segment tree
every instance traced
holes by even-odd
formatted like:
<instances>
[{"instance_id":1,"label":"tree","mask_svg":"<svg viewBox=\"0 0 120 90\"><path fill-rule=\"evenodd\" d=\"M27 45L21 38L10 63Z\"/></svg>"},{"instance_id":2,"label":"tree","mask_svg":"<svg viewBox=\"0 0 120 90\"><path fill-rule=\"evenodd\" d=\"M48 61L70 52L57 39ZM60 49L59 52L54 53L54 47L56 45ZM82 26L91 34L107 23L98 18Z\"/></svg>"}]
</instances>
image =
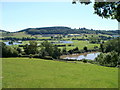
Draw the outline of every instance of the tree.
<instances>
[{"instance_id":1,"label":"tree","mask_svg":"<svg viewBox=\"0 0 120 90\"><path fill-rule=\"evenodd\" d=\"M66 56L67 52L66 47L62 49L62 54L64 55L65 54Z\"/></svg>"},{"instance_id":2,"label":"tree","mask_svg":"<svg viewBox=\"0 0 120 90\"><path fill-rule=\"evenodd\" d=\"M107 53L102 53L95 59L97 63L98 61L98 64L105 66L110 66L114 67L118 65L119 63L119 58L120 56L118 56L118 53L114 51Z\"/></svg>"},{"instance_id":3,"label":"tree","mask_svg":"<svg viewBox=\"0 0 120 90\"><path fill-rule=\"evenodd\" d=\"M96 2L94 4L94 13L103 18L107 18L116 19L119 23L120 25L120 0L113 0L113 2L110 1L112 0L96 0ZM83 4L84 3L86 5L90 4L92 2L89 0L73 0L73 2L71 3L76 4L77 1ZM119 27L118 29L120 29Z\"/></svg>"},{"instance_id":4,"label":"tree","mask_svg":"<svg viewBox=\"0 0 120 90\"><path fill-rule=\"evenodd\" d=\"M9 44L13 44L13 41L9 41Z\"/></svg>"},{"instance_id":5,"label":"tree","mask_svg":"<svg viewBox=\"0 0 120 90\"><path fill-rule=\"evenodd\" d=\"M79 48L77 47L74 49L72 50L76 51L79 51Z\"/></svg>"},{"instance_id":6,"label":"tree","mask_svg":"<svg viewBox=\"0 0 120 90\"><path fill-rule=\"evenodd\" d=\"M52 39L55 37L51 36L51 40Z\"/></svg>"},{"instance_id":7,"label":"tree","mask_svg":"<svg viewBox=\"0 0 120 90\"><path fill-rule=\"evenodd\" d=\"M103 44L100 44L100 48L101 52L104 52Z\"/></svg>"},{"instance_id":8,"label":"tree","mask_svg":"<svg viewBox=\"0 0 120 90\"><path fill-rule=\"evenodd\" d=\"M37 42L35 41L29 41L29 45L27 44L22 48L24 48L24 52L27 54L36 54L38 52L37 47L38 49L37 44Z\"/></svg>"},{"instance_id":9,"label":"tree","mask_svg":"<svg viewBox=\"0 0 120 90\"><path fill-rule=\"evenodd\" d=\"M108 52L115 51L119 53L120 55L120 38L115 38L117 39L110 40L106 42L103 44L103 48L104 52Z\"/></svg>"},{"instance_id":10,"label":"tree","mask_svg":"<svg viewBox=\"0 0 120 90\"><path fill-rule=\"evenodd\" d=\"M25 44L23 48L25 53L25 54L29 54L29 50L28 46L29 46L27 43L26 46Z\"/></svg>"},{"instance_id":11,"label":"tree","mask_svg":"<svg viewBox=\"0 0 120 90\"><path fill-rule=\"evenodd\" d=\"M41 43L41 48L40 53L41 57L50 56L53 58L58 59L60 58L61 52L60 51L62 50L58 49L59 48L53 45L49 42L47 41L45 41Z\"/></svg>"},{"instance_id":12,"label":"tree","mask_svg":"<svg viewBox=\"0 0 120 90\"><path fill-rule=\"evenodd\" d=\"M20 54L22 52L21 48L18 47L17 50Z\"/></svg>"},{"instance_id":13,"label":"tree","mask_svg":"<svg viewBox=\"0 0 120 90\"><path fill-rule=\"evenodd\" d=\"M59 59L61 54L60 50L61 52L61 50L57 48L59 47L54 47L52 57L56 59Z\"/></svg>"},{"instance_id":14,"label":"tree","mask_svg":"<svg viewBox=\"0 0 120 90\"><path fill-rule=\"evenodd\" d=\"M83 48L87 53L88 50L86 46Z\"/></svg>"},{"instance_id":15,"label":"tree","mask_svg":"<svg viewBox=\"0 0 120 90\"><path fill-rule=\"evenodd\" d=\"M14 48L6 45L6 44L2 42L2 57L17 57L18 55L18 51Z\"/></svg>"},{"instance_id":16,"label":"tree","mask_svg":"<svg viewBox=\"0 0 120 90\"><path fill-rule=\"evenodd\" d=\"M68 52L69 54L73 54L74 51L73 50L69 50Z\"/></svg>"},{"instance_id":17,"label":"tree","mask_svg":"<svg viewBox=\"0 0 120 90\"><path fill-rule=\"evenodd\" d=\"M47 55L49 54L46 52L44 47L41 47L41 49L39 53L39 55L42 59L43 58Z\"/></svg>"},{"instance_id":18,"label":"tree","mask_svg":"<svg viewBox=\"0 0 120 90\"><path fill-rule=\"evenodd\" d=\"M46 41L45 41L41 43L41 47L44 47L45 51L46 52L47 52L49 56L52 56L53 50L53 46L50 42Z\"/></svg>"}]
</instances>

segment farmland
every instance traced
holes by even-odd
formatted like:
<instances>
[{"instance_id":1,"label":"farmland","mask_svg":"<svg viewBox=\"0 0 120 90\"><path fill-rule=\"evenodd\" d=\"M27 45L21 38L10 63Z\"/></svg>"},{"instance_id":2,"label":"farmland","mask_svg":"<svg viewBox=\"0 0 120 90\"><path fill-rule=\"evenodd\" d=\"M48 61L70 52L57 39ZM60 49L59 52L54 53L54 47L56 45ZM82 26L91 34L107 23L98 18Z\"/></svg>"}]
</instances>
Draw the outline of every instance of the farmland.
<instances>
[{"instance_id":1,"label":"farmland","mask_svg":"<svg viewBox=\"0 0 120 90\"><path fill-rule=\"evenodd\" d=\"M38 34L41 32L35 32L33 29L32 31L28 29L29 30L25 30L18 32L11 33L7 32L8 33L4 32L1 42L4 42L2 47L3 51L2 56L3 54L2 63L2 72L3 74L1 78L3 79L2 86L4 88L117 88L118 86L118 70L116 62L120 63L119 62L117 58L120 56L116 56L118 51L118 46L116 45L118 41L109 34L113 32L109 32L103 31L106 33L110 33L108 34L98 34L94 33L97 32L101 33L98 31L89 31L89 34L86 32L78 34L63 34L50 34ZM76 61L68 60L70 61L65 60L61 61L62 60L61 56L64 55L70 55L75 54L79 55L79 54L83 55L86 53L90 53L93 52L103 52L100 57L97 58L98 62L94 60L95 61L86 60ZM22 42L18 44L13 44L18 42ZM11 44L5 44L6 42L9 43L13 43ZM103 48L106 52L101 51ZM112 52L115 48L116 52ZM111 56L110 59L106 57ZM101 47L102 44L105 47ZM109 48L109 43L111 46ZM70 43L66 43L67 42L72 42ZM105 67L105 66L109 66L110 67ZM32 32L34 31L34 35ZM61 43L61 42L65 42L65 43Z\"/></svg>"}]
</instances>

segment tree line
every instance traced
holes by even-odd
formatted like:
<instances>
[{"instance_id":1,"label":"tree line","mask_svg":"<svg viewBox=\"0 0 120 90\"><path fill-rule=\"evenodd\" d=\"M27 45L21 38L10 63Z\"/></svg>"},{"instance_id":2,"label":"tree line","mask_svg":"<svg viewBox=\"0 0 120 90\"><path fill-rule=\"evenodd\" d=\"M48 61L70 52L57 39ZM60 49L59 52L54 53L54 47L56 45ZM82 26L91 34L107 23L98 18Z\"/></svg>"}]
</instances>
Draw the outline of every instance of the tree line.
<instances>
[{"instance_id":1,"label":"tree line","mask_svg":"<svg viewBox=\"0 0 120 90\"><path fill-rule=\"evenodd\" d=\"M22 57L26 56L29 57L27 56L31 57L44 58L47 56L51 57L49 58L59 59L59 58L61 54L60 49L57 48L59 47L56 47L47 41L42 42L40 46L39 47L36 41L29 41L29 44L23 45L23 50L19 47L11 47L7 45L2 42L2 57L19 57L17 56L21 57L24 56Z\"/></svg>"},{"instance_id":2,"label":"tree line","mask_svg":"<svg viewBox=\"0 0 120 90\"><path fill-rule=\"evenodd\" d=\"M93 50L89 50L86 46L81 50L80 51L78 47L76 47L73 49L67 51L66 49L66 45L63 49L59 49L58 46L59 45L55 45L50 42L46 41L43 42L39 45L34 39L34 41L32 40L30 41L28 42L30 43L23 45L18 45L18 47L15 47L7 45L6 44L2 42L2 57L31 57L44 58L48 57L50 58L59 59L61 55L64 55L76 53L82 53L86 52L93 51ZM94 50L99 50L98 49L98 47L94 47Z\"/></svg>"},{"instance_id":3,"label":"tree line","mask_svg":"<svg viewBox=\"0 0 120 90\"><path fill-rule=\"evenodd\" d=\"M118 35L119 32L120 34L119 30L112 30L108 31L104 30L96 30L84 28L74 29L72 29L68 27L47 27L43 28L30 28L19 31L19 32L23 32L23 31L27 33L28 34L32 35L43 34L60 34L64 35L69 34L77 34L75 33L79 34L83 33L84 34L101 34L114 35Z\"/></svg>"},{"instance_id":4,"label":"tree line","mask_svg":"<svg viewBox=\"0 0 120 90\"><path fill-rule=\"evenodd\" d=\"M66 47L62 49L59 49L58 47L47 41L42 42L39 46L36 41L29 41L29 44L23 45L23 50L19 47L12 47L7 45L3 43L1 43L2 45L2 57L28 57L32 58L33 57L38 58L55 59L60 59L61 54L62 55L66 55L76 53L81 53L95 51L99 51L100 49L101 53L95 60L95 64L96 63L103 66L115 67L120 65L120 38L115 38L117 39L110 40L104 43L102 43L101 42L100 47L99 49L96 45L93 50L89 50L87 46L83 47L82 51L81 49L80 51L78 47L77 47L73 49L67 51L66 48Z\"/></svg>"},{"instance_id":5,"label":"tree line","mask_svg":"<svg viewBox=\"0 0 120 90\"><path fill-rule=\"evenodd\" d=\"M98 64L105 66L113 67L120 66L120 38L115 38L117 39L110 40L107 42L103 44L100 44L100 49L102 53L96 58L96 62L98 62Z\"/></svg>"}]
</instances>

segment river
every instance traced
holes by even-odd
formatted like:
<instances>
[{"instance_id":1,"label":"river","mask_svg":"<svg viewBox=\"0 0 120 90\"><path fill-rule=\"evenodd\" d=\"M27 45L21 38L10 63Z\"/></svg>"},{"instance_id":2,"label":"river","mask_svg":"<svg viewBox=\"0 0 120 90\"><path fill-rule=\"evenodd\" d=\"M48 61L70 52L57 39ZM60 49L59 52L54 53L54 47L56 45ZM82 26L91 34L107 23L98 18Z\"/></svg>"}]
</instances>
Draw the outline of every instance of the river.
<instances>
[{"instance_id":1,"label":"river","mask_svg":"<svg viewBox=\"0 0 120 90\"><path fill-rule=\"evenodd\" d=\"M78 54L66 55L61 56L62 59L74 59L79 60L86 59L93 60L101 53L99 52L94 52L90 53L86 53Z\"/></svg>"}]
</instances>

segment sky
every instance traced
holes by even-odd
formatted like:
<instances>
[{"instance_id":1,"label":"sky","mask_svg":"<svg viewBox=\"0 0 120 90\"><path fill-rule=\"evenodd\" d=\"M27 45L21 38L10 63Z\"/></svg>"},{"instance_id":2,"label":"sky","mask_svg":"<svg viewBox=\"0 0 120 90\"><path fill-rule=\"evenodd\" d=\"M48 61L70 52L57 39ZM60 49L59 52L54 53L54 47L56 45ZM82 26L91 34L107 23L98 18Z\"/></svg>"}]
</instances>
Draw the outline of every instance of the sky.
<instances>
[{"instance_id":1,"label":"sky","mask_svg":"<svg viewBox=\"0 0 120 90\"><path fill-rule=\"evenodd\" d=\"M93 4L87 5L76 4L72 4L72 1L70 2L50 2L46 1L38 2L0 2L0 7L2 7L0 10L1 11L0 22L1 26L0 27L1 30L5 30L8 31L13 32L28 28L38 28L43 27L60 26L65 26L73 28L82 28L84 27L89 29L104 30L117 30L118 28L118 24L117 20L105 19L100 17L95 14L92 13L94 13Z\"/></svg>"}]
</instances>

